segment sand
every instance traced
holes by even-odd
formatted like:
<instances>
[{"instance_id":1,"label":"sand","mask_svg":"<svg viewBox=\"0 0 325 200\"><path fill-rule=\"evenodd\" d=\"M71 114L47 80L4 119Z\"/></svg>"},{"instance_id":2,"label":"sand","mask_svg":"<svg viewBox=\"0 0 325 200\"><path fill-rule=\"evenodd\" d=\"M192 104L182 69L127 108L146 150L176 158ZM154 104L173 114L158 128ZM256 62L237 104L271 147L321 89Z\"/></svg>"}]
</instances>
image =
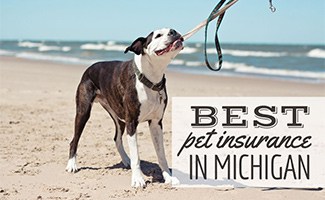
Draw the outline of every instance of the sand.
<instances>
[{"instance_id":1,"label":"sand","mask_svg":"<svg viewBox=\"0 0 325 200\"><path fill-rule=\"evenodd\" d=\"M140 157L142 161L141 166L146 176L147 184L146 189L134 189L130 187L131 177L131 170L123 168L113 140L114 128L112 120L99 104L94 105L91 117L80 140L78 152L78 167L82 169L78 173L72 174L65 172L68 155L69 143L73 135L73 126L75 111L74 98L77 85L86 66L69 65L4 57L0 57L0 193L0 199L145 199L226 199L325 199L325 194L324 190L304 189L260 188L250 188L227 190L200 188L193 189L175 188L161 183L162 178L147 126L143 124L138 127L138 134ZM167 76L169 97L182 96L325 96L325 84L314 84L247 78L236 78L213 76L201 76L168 72ZM164 134L168 160L171 165L171 97L164 120Z\"/></svg>"}]
</instances>

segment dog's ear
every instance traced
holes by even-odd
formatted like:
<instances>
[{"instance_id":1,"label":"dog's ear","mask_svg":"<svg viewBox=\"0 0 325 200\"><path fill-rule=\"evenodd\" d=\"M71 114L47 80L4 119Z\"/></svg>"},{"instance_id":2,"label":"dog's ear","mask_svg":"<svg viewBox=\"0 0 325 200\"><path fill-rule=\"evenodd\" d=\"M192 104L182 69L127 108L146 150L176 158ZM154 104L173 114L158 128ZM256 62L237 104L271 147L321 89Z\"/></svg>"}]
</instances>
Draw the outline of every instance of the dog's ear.
<instances>
[{"instance_id":1,"label":"dog's ear","mask_svg":"<svg viewBox=\"0 0 325 200\"><path fill-rule=\"evenodd\" d=\"M124 53L128 53L126 52L131 51L138 55L145 53L143 49L147 39L143 37L140 37L136 39L130 46L125 49Z\"/></svg>"}]
</instances>

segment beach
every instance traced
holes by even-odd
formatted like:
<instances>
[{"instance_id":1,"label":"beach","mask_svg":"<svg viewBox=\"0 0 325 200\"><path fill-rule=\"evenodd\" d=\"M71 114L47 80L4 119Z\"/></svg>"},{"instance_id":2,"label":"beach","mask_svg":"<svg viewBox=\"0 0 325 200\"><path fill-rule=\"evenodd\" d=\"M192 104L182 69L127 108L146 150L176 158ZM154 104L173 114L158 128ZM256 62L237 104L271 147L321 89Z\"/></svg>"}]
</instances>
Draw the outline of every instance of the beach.
<instances>
[{"instance_id":1,"label":"beach","mask_svg":"<svg viewBox=\"0 0 325 200\"><path fill-rule=\"evenodd\" d=\"M80 140L78 152L78 166L81 170L74 174L67 173L65 169L68 159L69 143L73 136L75 108L75 91L83 72L88 65L73 65L2 56L0 56L0 142L0 199L145 199L221 199L316 199L325 199L325 191L314 189L262 188L245 188L226 190L214 188L175 188L161 183L162 177L152 143L147 124L141 124L138 128L138 139L140 159L142 160L141 166L147 181L147 187L143 189L135 189L130 187L131 177L131 170L123 168L113 140L115 131L113 122L105 110L98 104L94 104L91 116ZM242 96L255 97L259 96L282 97L308 97L325 96L325 83L313 83L262 78L215 76L197 75L168 71L166 75L169 100L163 123L164 127L164 138L167 157L171 167L171 113L172 97L191 97L204 96L223 97ZM129 148L125 145L127 153Z\"/></svg>"}]
</instances>

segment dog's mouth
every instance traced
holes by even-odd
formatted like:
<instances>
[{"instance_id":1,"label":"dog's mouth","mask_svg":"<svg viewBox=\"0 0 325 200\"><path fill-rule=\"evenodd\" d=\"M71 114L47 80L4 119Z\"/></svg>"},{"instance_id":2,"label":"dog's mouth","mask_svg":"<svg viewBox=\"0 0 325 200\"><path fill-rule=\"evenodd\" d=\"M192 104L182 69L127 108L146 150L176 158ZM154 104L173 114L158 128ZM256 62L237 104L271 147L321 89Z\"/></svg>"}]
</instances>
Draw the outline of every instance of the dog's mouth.
<instances>
[{"instance_id":1,"label":"dog's mouth","mask_svg":"<svg viewBox=\"0 0 325 200\"><path fill-rule=\"evenodd\" d=\"M177 50L181 48L183 49L183 43L184 39L181 37L177 39L169 44L166 48L159 50L155 51L156 55L160 56L171 51L173 51Z\"/></svg>"}]
</instances>

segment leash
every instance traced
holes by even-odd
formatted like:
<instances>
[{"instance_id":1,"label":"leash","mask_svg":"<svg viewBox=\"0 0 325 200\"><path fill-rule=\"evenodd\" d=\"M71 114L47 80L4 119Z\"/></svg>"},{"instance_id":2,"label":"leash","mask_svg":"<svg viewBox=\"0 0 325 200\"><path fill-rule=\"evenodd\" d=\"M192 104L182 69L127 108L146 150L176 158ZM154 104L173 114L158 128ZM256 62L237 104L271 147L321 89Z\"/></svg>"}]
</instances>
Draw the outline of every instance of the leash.
<instances>
[{"instance_id":1,"label":"leash","mask_svg":"<svg viewBox=\"0 0 325 200\"><path fill-rule=\"evenodd\" d=\"M203 21L193 29L184 35L183 36L184 40L186 40L189 38L197 32L203 27L205 26L205 37L204 48L205 62L208 68L213 71L218 71L221 69L222 65L222 53L217 33L226 11L228 9L237 2L239 1L237 0L231 0L222 7L222 5L227 1L225 0L221 0L215 7L212 11L207 19ZM209 22L210 22L216 18L219 17L217 21L215 36L215 46L217 51L219 64L218 68L215 68L211 66L208 60L207 51L207 35Z\"/></svg>"},{"instance_id":2,"label":"leash","mask_svg":"<svg viewBox=\"0 0 325 200\"><path fill-rule=\"evenodd\" d=\"M184 40L188 39L202 28L205 26L205 35L204 48L205 62L208 68L213 71L218 71L221 69L222 65L222 53L218 37L218 31L221 23L225 14L225 11L228 9L237 2L239 1L237 0L230 0L226 3L224 7L221 6L227 1L225 0L220 0L220 1L215 7L212 11L207 19L203 21L198 25L194 28L182 36ZM210 22L216 18L218 17L215 34L215 45L218 56L218 67L216 68L212 67L209 62L207 52L207 35L209 22ZM272 12L275 12L276 10L272 3L272 0L269 0L270 7L269 7Z\"/></svg>"},{"instance_id":3,"label":"leash","mask_svg":"<svg viewBox=\"0 0 325 200\"><path fill-rule=\"evenodd\" d=\"M208 59L207 50L207 36L209 21L210 23L211 19L215 13L217 13L220 8L225 2L227 0L221 0L216 6L211 13L208 18L208 22L205 27L205 33L204 50L205 62L207 67L211 70L214 71L218 71L221 69L223 60L222 59L222 53L218 37L218 31L221 23L225 14L225 12L221 13L218 18L216 26L215 37L215 46L217 51L218 57L218 68L215 68L210 65L210 63ZM233 1L231 0L226 5L231 2Z\"/></svg>"},{"instance_id":4,"label":"leash","mask_svg":"<svg viewBox=\"0 0 325 200\"><path fill-rule=\"evenodd\" d=\"M233 0L227 4L222 8L214 14L213 15L212 17L211 15L210 21L207 20L209 19L207 19L203 21L194 28L182 36L184 40L187 40L188 39L196 33L209 22L211 21L213 20L221 14L223 13L234 4L239 0Z\"/></svg>"}]
</instances>

